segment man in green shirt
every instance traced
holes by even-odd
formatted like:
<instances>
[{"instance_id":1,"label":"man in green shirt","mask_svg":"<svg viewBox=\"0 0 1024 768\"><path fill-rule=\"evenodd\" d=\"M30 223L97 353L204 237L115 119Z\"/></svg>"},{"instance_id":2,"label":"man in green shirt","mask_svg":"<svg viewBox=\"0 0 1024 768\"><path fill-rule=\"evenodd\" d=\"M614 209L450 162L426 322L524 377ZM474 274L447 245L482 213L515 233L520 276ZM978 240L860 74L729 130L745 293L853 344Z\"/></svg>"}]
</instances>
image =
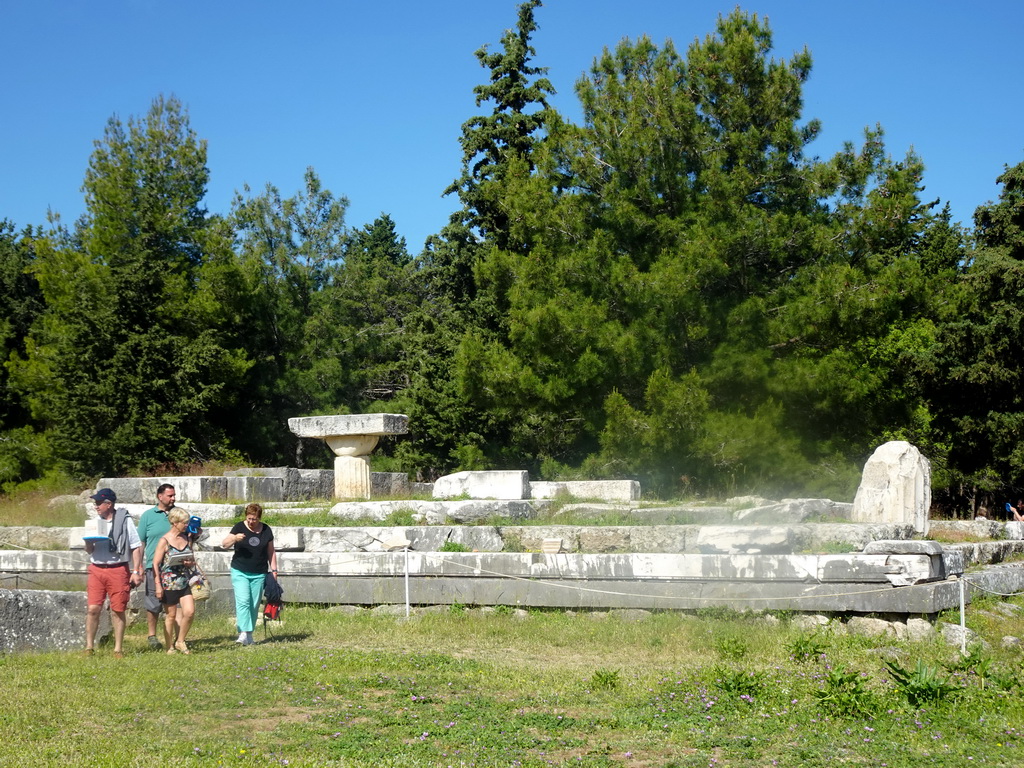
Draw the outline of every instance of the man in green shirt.
<instances>
[{"instance_id":1,"label":"man in green shirt","mask_svg":"<svg viewBox=\"0 0 1024 768\"><path fill-rule=\"evenodd\" d=\"M162 647L156 635L158 620L162 606L155 594L155 582L153 572L153 560L159 539L171 529L167 514L175 505L176 491L173 485L165 483L157 487L157 505L145 511L141 517L138 527L138 534L142 544L145 548L144 560L145 576L145 594L144 605L147 613L148 635L148 643L151 649L158 649Z\"/></svg>"}]
</instances>

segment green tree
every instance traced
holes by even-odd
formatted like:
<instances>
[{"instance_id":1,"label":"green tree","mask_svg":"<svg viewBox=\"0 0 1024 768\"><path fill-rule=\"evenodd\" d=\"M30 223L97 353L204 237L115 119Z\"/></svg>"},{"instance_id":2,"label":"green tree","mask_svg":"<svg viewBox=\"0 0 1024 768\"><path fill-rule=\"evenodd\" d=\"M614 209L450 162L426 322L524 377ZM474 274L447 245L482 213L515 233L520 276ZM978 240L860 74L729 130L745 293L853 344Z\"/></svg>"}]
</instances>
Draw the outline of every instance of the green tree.
<instances>
[{"instance_id":1,"label":"green tree","mask_svg":"<svg viewBox=\"0 0 1024 768\"><path fill-rule=\"evenodd\" d=\"M1024 396L1022 392L1019 362L1024 354L1024 163L1006 168L997 180L1003 187L998 201L979 207L975 213L975 248L964 260L953 304L939 331L931 354L924 359L928 376L923 379L935 430L949 447L950 482L964 485L967 499L986 493L1018 494L1024 486L1024 447L1020 439L1024 425Z\"/></svg>"},{"instance_id":2,"label":"green tree","mask_svg":"<svg viewBox=\"0 0 1024 768\"><path fill-rule=\"evenodd\" d=\"M25 355L13 365L12 376L31 407L33 417L44 425L58 459L80 476L125 471L132 467L210 457L229 447L226 424L218 417L229 413L235 383L249 365L244 354L222 345L222 333L207 303L195 300L209 244L222 242L201 204L208 177L205 142L198 140L179 101L159 97L144 117L123 122L112 117L91 157L83 186L87 210L72 234L56 228L39 247L33 270L48 306L27 339Z\"/></svg>"},{"instance_id":3,"label":"green tree","mask_svg":"<svg viewBox=\"0 0 1024 768\"><path fill-rule=\"evenodd\" d=\"M50 464L48 446L34 428L29 412L18 393L10 386L6 363L9 358L25 354L25 340L32 325L45 308L37 280L31 272L34 258L34 242L42 235L38 229L26 228L19 233L9 220L0 220L0 488L9 487L18 481L32 479L46 471Z\"/></svg>"},{"instance_id":4,"label":"green tree","mask_svg":"<svg viewBox=\"0 0 1024 768\"><path fill-rule=\"evenodd\" d=\"M547 69L530 65L536 53L530 42L531 35L538 29L534 16L535 9L542 5L541 0L528 0L518 6L518 21L515 29L507 29L501 40L502 50L491 54L485 45L474 54L482 66L490 71L490 82L474 87L477 107L488 102L494 104L491 114L474 116L463 124L460 142L463 150L462 174L445 191L445 195L457 192L463 204L465 221L485 238L505 248L509 214L502 199L502 191L512 168L532 169L531 155L550 111L545 99L555 91L545 76Z\"/></svg>"},{"instance_id":5,"label":"green tree","mask_svg":"<svg viewBox=\"0 0 1024 768\"><path fill-rule=\"evenodd\" d=\"M507 245L510 228L508 192L515 179L532 174L533 158L548 119L553 115L546 98L555 92L543 69L532 65L535 51L529 40L537 28L534 12L543 4L538 0L529 0L519 5L517 25L501 37L501 51L490 53L485 45L474 54L482 67L489 71L489 81L474 88L477 106L490 105L491 112L472 117L463 124L460 142L463 153L461 174L443 193L458 195L462 205L439 234L430 237L415 266L420 289L420 304L407 318L409 387L403 391L396 406L409 413L417 427L416 434L399 446L399 456L427 477L453 469L478 468L483 460L482 446L506 441L492 430L497 426L492 413L473 402L459 376L456 359L460 345L493 335L504 323L502 308L494 303L494 292L481 294L476 272L496 244Z\"/></svg>"},{"instance_id":6,"label":"green tree","mask_svg":"<svg viewBox=\"0 0 1024 768\"><path fill-rule=\"evenodd\" d=\"M346 246L344 260L324 298L330 312L323 315L330 322L321 327L321 334L331 338L335 357L346 362L349 372L350 390L343 396L347 407L378 411L409 386L408 356L411 351L407 337L407 317L420 304L420 291L414 263L390 216L383 214L372 223L354 231Z\"/></svg>"},{"instance_id":7,"label":"green tree","mask_svg":"<svg viewBox=\"0 0 1024 768\"><path fill-rule=\"evenodd\" d=\"M808 231L821 214L814 192L815 178L802 159L803 146L815 136L817 124L799 127L800 87L810 65L806 51L790 62L768 61L771 38L767 24L738 12L719 21L718 34L692 46L685 60L668 44L660 50L645 38L604 53L577 86L585 121L579 128L551 118L549 136L537 156L537 173L518 177L506 197L514 208L511 240L530 245L527 253L510 249L491 253L479 270L480 280L508 321L505 339L463 346L465 384L473 396L501 415L523 454L537 461L577 462L597 448L612 392L638 407L648 393L665 389L650 377L681 376L707 361L724 333L728 312L746 298L790 278L795 267L813 258ZM621 439L608 435L605 445L617 445Z\"/></svg>"},{"instance_id":8,"label":"green tree","mask_svg":"<svg viewBox=\"0 0 1024 768\"><path fill-rule=\"evenodd\" d=\"M577 127L550 115L547 138L535 148L532 165L507 178L503 196L509 211L509 248L492 247L476 267L478 291L503 319L499 333L463 340L458 375L471 401L494 418L494 433L508 435L517 461L558 473L617 474L643 471L647 487L743 488L785 493L809 488L846 495L856 468L880 438L925 429L928 421L910 365L926 351L956 238L932 233L931 203L921 202L923 164L913 153L896 163L886 154L880 129L868 131L862 149L847 148L829 162L807 157L806 150L821 128L815 120L802 123L802 88L812 65L806 49L785 60L770 58L772 35L766 20L737 11L719 19L715 34L695 42L681 58L670 42L659 48L645 37L604 52L577 86L585 121Z\"/></svg>"},{"instance_id":9,"label":"green tree","mask_svg":"<svg viewBox=\"0 0 1024 768\"><path fill-rule=\"evenodd\" d=\"M232 295L219 298L221 303L235 308L239 319L236 344L246 349L254 364L245 377L249 412L240 422L240 438L248 454L270 461L293 455L301 446L287 429L287 419L342 405L347 373L331 349L334 333L322 317L326 303L324 298L343 260L348 231L344 220L349 201L326 190L311 167L305 173L304 189L287 199L271 184L258 196L236 195L230 219L236 238L238 280L220 280L219 285L239 287ZM301 453L296 460L301 467Z\"/></svg>"}]
</instances>

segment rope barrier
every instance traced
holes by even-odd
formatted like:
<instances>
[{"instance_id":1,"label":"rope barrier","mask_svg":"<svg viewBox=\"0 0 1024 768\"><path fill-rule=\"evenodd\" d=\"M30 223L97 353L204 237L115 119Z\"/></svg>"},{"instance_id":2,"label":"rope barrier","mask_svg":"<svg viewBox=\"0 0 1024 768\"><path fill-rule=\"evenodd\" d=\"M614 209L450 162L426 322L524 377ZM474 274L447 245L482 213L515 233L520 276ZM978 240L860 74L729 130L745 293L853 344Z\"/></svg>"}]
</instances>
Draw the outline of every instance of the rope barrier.
<instances>
[{"instance_id":1,"label":"rope barrier","mask_svg":"<svg viewBox=\"0 0 1024 768\"><path fill-rule=\"evenodd\" d=\"M984 593L1004 597L1015 597L1024 595L1024 591L1020 591L1007 593L1000 592L983 586L979 583L972 581L969 576L965 575L963 578L970 586Z\"/></svg>"}]
</instances>

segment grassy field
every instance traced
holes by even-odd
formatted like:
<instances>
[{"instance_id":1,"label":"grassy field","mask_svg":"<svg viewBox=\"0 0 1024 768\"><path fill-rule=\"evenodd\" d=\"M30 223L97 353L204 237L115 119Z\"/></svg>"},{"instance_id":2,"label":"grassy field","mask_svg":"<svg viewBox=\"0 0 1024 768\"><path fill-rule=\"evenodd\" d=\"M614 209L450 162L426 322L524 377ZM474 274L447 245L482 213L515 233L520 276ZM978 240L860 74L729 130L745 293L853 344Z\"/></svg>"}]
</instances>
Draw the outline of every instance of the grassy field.
<instances>
[{"instance_id":1,"label":"grassy field","mask_svg":"<svg viewBox=\"0 0 1024 768\"><path fill-rule=\"evenodd\" d=\"M786 621L775 627L753 618L657 614L636 622L608 616L449 610L403 619L363 612L353 616L336 609L289 607L272 639L249 648L236 647L232 625L224 616L199 618L188 657L144 650L144 628L130 629L125 660L116 660L106 648L89 658L76 653L34 653L0 656L5 701L0 710L2 764L42 766L568 766L1016 766L1024 764L1024 678L1020 650L1002 648L1003 635L1024 636L1024 612L1009 617L984 604L972 609L969 623L991 646L964 657L940 641L915 645L798 629Z\"/></svg>"}]
</instances>

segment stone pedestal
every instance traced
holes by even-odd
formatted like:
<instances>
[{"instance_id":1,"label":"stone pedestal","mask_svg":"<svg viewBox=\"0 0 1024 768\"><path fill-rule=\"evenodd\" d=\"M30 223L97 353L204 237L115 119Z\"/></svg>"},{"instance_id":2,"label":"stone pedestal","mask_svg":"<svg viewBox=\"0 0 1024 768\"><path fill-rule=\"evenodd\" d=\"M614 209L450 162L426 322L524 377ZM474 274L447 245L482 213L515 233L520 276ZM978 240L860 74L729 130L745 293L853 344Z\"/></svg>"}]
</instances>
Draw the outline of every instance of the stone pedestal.
<instances>
[{"instance_id":1,"label":"stone pedestal","mask_svg":"<svg viewBox=\"0 0 1024 768\"><path fill-rule=\"evenodd\" d=\"M299 437L314 437L324 439L336 456L334 467L334 494L336 499L371 499L371 479L369 455L376 446L381 435L405 434L408 430L408 417L400 414L353 414L346 415L305 417L288 419L289 429Z\"/></svg>"},{"instance_id":2,"label":"stone pedestal","mask_svg":"<svg viewBox=\"0 0 1024 768\"><path fill-rule=\"evenodd\" d=\"M352 498L359 499L369 499L371 495L370 461L367 457L376 446L380 436L374 435L359 435L347 436L333 435L325 438L328 445L334 452L336 456L334 463L334 497L340 499Z\"/></svg>"}]
</instances>

